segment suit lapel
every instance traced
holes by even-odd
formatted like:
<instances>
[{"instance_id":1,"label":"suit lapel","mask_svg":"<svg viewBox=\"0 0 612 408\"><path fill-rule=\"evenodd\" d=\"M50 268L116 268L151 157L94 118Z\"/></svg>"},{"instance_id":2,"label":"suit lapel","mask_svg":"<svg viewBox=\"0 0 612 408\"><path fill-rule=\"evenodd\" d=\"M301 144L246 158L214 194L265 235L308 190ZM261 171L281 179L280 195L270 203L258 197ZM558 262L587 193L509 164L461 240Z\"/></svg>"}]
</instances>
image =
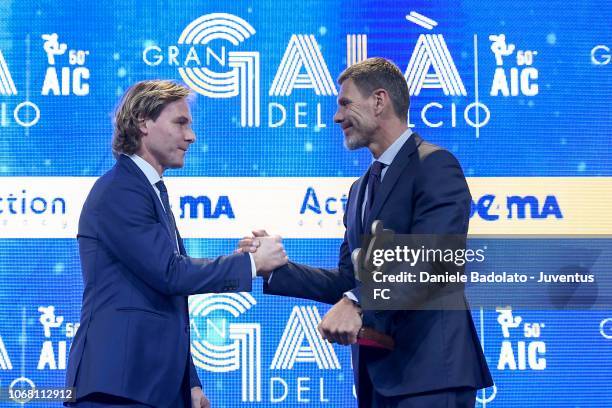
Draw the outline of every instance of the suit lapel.
<instances>
[{"instance_id":1,"label":"suit lapel","mask_svg":"<svg viewBox=\"0 0 612 408\"><path fill-rule=\"evenodd\" d=\"M422 142L422 140L415 132L404 144L390 165L385 175L379 190L376 195L369 217L365 222L365 227L369 227L379 214L384 204L410 160L410 156L416 152L418 147Z\"/></svg>"},{"instance_id":2,"label":"suit lapel","mask_svg":"<svg viewBox=\"0 0 612 408\"><path fill-rule=\"evenodd\" d=\"M178 227L176 231L176 232L178 244L179 246L179 253L182 255L186 255L186 251L183 240L178 231Z\"/></svg>"},{"instance_id":3,"label":"suit lapel","mask_svg":"<svg viewBox=\"0 0 612 408\"><path fill-rule=\"evenodd\" d=\"M154 204L158 219L163 226L164 226L170 237L172 242L176 241L172 232L164 209L153 187L145 175L135 163L128 157L124 155L121 155L118 160L119 165L138 179L139 183L143 185L143 188L147 193Z\"/></svg>"},{"instance_id":4,"label":"suit lapel","mask_svg":"<svg viewBox=\"0 0 612 408\"><path fill-rule=\"evenodd\" d=\"M354 189L354 193L350 195L348 205L349 211L347 219L347 228L349 239L350 247L355 248L361 246L360 237L363 233L362 220L362 207L366 184L365 180L367 180L368 172L357 181Z\"/></svg>"}]
</instances>

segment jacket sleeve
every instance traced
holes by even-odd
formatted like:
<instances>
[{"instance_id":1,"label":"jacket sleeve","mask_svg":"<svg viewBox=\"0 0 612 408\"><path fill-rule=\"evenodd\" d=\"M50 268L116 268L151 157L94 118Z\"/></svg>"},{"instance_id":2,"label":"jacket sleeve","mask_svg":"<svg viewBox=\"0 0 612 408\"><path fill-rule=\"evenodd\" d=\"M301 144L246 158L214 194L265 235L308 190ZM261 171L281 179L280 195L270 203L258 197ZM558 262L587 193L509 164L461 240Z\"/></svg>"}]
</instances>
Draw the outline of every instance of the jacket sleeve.
<instances>
[{"instance_id":1,"label":"jacket sleeve","mask_svg":"<svg viewBox=\"0 0 612 408\"><path fill-rule=\"evenodd\" d=\"M202 386L195 367L193 361L191 354L190 353L188 357L189 359L189 364L190 370L189 374L190 378L190 388L196 387L200 387Z\"/></svg>"},{"instance_id":2,"label":"jacket sleeve","mask_svg":"<svg viewBox=\"0 0 612 408\"><path fill-rule=\"evenodd\" d=\"M158 221L151 197L137 185L125 183L110 188L102 195L96 204L94 227L88 230L95 231L95 237L84 237L98 239L121 264L159 292L171 296L184 296L201 293L250 291L252 283L250 259L248 254L236 254L210 259L199 259L181 255L175 250L175 246L166 230L165 226Z\"/></svg>"},{"instance_id":3,"label":"jacket sleeve","mask_svg":"<svg viewBox=\"0 0 612 408\"><path fill-rule=\"evenodd\" d=\"M264 293L308 299L330 304L334 304L341 299L344 293L355 288L356 281L354 277L354 270L351 259L351 254L349 249L346 228L346 210L343 219L345 230L344 238L340 248L338 269L329 269L312 267L302 264L291 262L284 266L275 270L270 280L264 283ZM349 197L353 190L352 186Z\"/></svg>"},{"instance_id":4,"label":"jacket sleeve","mask_svg":"<svg viewBox=\"0 0 612 408\"><path fill-rule=\"evenodd\" d=\"M451 153L445 150L437 150L422 159L420 171L416 181L414 203L414 210L413 223L411 229L411 234L467 234L471 202L471 197L465 177L457 160Z\"/></svg>"}]
</instances>

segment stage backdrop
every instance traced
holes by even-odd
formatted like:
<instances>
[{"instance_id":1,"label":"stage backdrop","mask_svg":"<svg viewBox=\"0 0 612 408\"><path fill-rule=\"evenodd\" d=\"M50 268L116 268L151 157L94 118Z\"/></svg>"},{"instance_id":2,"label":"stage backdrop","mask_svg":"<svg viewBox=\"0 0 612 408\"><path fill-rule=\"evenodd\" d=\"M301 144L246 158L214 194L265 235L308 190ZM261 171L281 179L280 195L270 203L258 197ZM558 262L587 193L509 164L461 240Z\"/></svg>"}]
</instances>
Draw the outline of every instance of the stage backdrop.
<instances>
[{"instance_id":1,"label":"stage backdrop","mask_svg":"<svg viewBox=\"0 0 612 408\"><path fill-rule=\"evenodd\" d=\"M0 376L3 394L9 386L63 386L68 350L78 327L82 282L75 235L82 204L94 180L115 164L110 150L113 110L120 95L135 81L166 77L187 83L194 91L193 118L197 140L188 153L185 168L166 172L174 211L191 257L211 257L233 251L238 238L257 227L282 235L291 260L334 268L343 231L341 219L350 183L368 168L371 158L368 151L349 152L343 148L342 135L332 120L339 86L334 79L349 65L373 55L392 59L405 74L411 97L409 123L423 138L446 148L459 157L473 194L471 234L610 234L612 183L610 3L591 1L332 1L145 1L65 2L4 0L0 4ZM259 280L251 293L190 297L192 352L206 393L216 407L249 406L356 406L349 349L321 341L314 329L330 306L311 302L263 296ZM612 311L533 311L500 304L504 309L474 309L473 315L496 385L479 393L478 406L505 407L610 406L612 399Z\"/></svg>"}]
</instances>

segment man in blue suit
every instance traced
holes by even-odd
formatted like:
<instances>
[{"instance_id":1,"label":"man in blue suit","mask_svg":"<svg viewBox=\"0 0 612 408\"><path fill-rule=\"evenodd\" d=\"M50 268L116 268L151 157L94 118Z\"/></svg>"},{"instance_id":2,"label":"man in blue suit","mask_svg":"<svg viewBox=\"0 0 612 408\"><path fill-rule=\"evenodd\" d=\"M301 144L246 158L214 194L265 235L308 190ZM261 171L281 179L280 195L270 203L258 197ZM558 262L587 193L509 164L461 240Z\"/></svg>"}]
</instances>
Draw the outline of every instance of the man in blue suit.
<instances>
[{"instance_id":1,"label":"man in blue suit","mask_svg":"<svg viewBox=\"0 0 612 408\"><path fill-rule=\"evenodd\" d=\"M235 254L214 259L196 259L187 256L170 207L168 193L162 177L165 169L182 167L188 147L195 141L190 110L187 101L190 90L170 81L156 80L138 82L126 92L117 110L114 123L113 152L117 160L113 168L96 181L83 207L79 224L78 239L84 283L84 290L80 326L71 348L67 373L67 386L76 388L77 407L124 406L185 407L206 407L210 405L203 393L190 353L190 327L187 302L188 294L249 291L256 273L264 273L285 264L287 260L279 236L262 241L263 254Z\"/></svg>"},{"instance_id":2,"label":"man in blue suit","mask_svg":"<svg viewBox=\"0 0 612 408\"><path fill-rule=\"evenodd\" d=\"M324 317L319 327L322 336L332 342L352 346L353 365L360 407L428 407L474 407L476 390L493 384L463 291L455 291L451 300L454 310L433 307L419 308L417 303L411 310L375 311L361 310L360 286L355 281L351 252L361 246L361 235L370 233L373 220L382 220L385 227L399 234L467 234L471 200L469 189L459 163L451 153L425 141L406 126L409 101L407 84L400 70L393 63L381 58L372 58L349 67L339 76L338 108L333 120L343 129L345 146L351 150L366 147L371 151L374 160L368 171L351 186L344 219L346 230L340 250L338 270L329 270L291 263L276 270L266 280L264 287L266 293L305 298L335 304ZM357 345L358 334L363 325L392 336L396 348L388 352ZM264 231L254 231L255 238L244 238L239 245L243 251L257 251L258 239L266 235Z\"/></svg>"}]
</instances>

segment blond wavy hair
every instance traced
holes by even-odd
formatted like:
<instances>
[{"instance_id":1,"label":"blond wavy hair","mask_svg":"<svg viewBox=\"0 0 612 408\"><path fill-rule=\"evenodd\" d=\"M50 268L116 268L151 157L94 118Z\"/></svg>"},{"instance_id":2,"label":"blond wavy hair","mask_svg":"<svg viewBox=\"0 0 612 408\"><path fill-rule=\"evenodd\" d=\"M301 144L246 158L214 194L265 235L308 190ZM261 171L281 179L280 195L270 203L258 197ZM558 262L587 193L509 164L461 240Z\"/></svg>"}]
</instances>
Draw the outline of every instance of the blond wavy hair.
<instances>
[{"instance_id":1,"label":"blond wavy hair","mask_svg":"<svg viewBox=\"0 0 612 408\"><path fill-rule=\"evenodd\" d=\"M122 153L130 155L136 153L140 148L142 135L139 127L143 120L150 119L155 121L165 107L170 103L187 97L192 93L187 87L169 80L147 80L136 83L125 92L115 112L114 119L114 128L112 144L112 152L116 158Z\"/></svg>"}]
</instances>

